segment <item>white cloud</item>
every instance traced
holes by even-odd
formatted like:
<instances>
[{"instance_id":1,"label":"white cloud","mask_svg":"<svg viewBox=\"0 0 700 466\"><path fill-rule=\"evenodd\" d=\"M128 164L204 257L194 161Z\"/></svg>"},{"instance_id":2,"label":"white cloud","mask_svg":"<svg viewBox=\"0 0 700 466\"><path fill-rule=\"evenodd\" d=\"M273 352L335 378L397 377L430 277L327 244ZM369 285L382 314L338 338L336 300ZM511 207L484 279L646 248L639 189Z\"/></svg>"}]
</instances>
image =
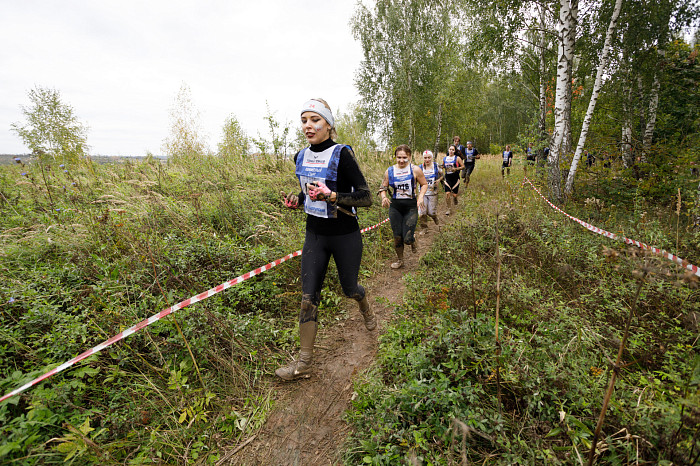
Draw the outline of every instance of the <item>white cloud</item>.
<instances>
[{"instance_id":1,"label":"white cloud","mask_svg":"<svg viewBox=\"0 0 700 466\"><path fill-rule=\"evenodd\" d=\"M353 40L349 22L356 6L352 1L323 2L275 0L239 1L99 1L76 0L59 2L26 0L21 2L4 2L0 9L0 40L6 45L0 52L0 153L26 152L21 141L10 129L10 123L23 120L20 105L28 105L27 92L36 85L60 90L64 102L72 106L80 120L89 126L88 141L94 154L142 155L147 151L160 153L162 141L169 135L169 111L182 84L189 85L193 104L200 112L204 129L213 147L219 139L222 126L227 116L233 113L250 136L266 135L264 116L266 100L278 120L297 122L299 106L310 97L324 97L336 109L345 109L359 98L352 82L362 56L360 44Z\"/></svg>"}]
</instances>

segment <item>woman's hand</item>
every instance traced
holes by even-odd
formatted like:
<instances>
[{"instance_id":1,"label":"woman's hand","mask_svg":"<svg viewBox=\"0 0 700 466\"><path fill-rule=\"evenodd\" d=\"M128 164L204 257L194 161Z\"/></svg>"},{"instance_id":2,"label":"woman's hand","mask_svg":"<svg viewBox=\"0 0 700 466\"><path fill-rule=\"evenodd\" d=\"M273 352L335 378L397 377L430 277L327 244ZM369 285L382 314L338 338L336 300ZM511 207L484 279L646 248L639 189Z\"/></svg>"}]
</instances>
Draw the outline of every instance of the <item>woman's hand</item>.
<instances>
[{"instance_id":1,"label":"woman's hand","mask_svg":"<svg viewBox=\"0 0 700 466\"><path fill-rule=\"evenodd\" d=\"M382 199L382 207L388 208L389 206L390 208L391 203L390 199L386 196L383 196Z\"/></svg>"},{"instance_id":2,"label":"woman's hand","mask_svg":"<svg viewBox=\"0 0 700 466\"><path fill-rule=\"evenodd\" d=\"M329 200L331 196L331 191L324 183L320 182L316 182L307 184L309 196L312 200L317 201Z\"/></svg>"},{"instance_id":3,"label":"woman's hand","mask_svg":"<svg viewBox=\"0 0 700 466\"><path fill-rule=\"evenodd\" d=\"M418 202L418 212L419 216L422 216L426 214L426 207L422 199L419 199Z\"/></svg>"},{"instance_id":4,"label":"woman's hand","mask_svg":"<svg viewBox=\"0 0 700 466\"><path fill-rule=\"evenodd\" d=\"M292 193L291 192L287 194L288 193L281 192L281 194L283 198L282 200L285 206L289 208L295 209L299 207L299 200L298 196Z\"/></svg>"}]
</instances>

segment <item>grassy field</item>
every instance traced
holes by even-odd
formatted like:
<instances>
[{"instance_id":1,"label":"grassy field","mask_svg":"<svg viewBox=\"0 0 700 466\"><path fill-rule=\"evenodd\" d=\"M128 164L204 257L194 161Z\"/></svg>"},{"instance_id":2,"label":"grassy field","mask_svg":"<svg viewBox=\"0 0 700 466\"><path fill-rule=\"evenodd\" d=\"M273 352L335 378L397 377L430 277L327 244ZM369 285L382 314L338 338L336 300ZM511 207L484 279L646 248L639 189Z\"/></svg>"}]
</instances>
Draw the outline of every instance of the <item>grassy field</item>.
<instances>
[{"instance_id":1,"label":"grassy field","mask_svg":"<svg viewBox=\"0 0 700 466\"><path fill-rule=\"evenodd\" d=\"M591 233L552 210L531 189L521 186L522 166L516 166L507 182L500 179L498 156L481 160L468 191L462 196L459 218L423 258L420 272L412 277L406 306L396 310L407 317L386 330L375 366L356 383L358 397L348 417L356 432L347 444L346 463L396 464L413 458L424 462L577 463L589 448L612 369L618 378L598 446L603 464L654 463L689 464L700 455L700 361L694 317L700 314L697 280L674 264ZM12 165L0 167L0 392L5 393L160 310L302 247L304 215L282 208L278 192L297 189L291 162L202 157L169 164L154 159L75 166ZM0 405L0 462L12 464L90 464L98 461L123 464L215 463L223 440L243 439L260 426L271 408L270 386L273 369L295 348L299 292L299 261L294 260L175 314ZM700 236L672 206L647 199L615 173L598 167L580 175L575 197L563 206L568 212L601 227L677 253L694 264L700 263ZM362 277L373 277L393 255L388 229L366 238ZM359 155L359 161L374 190L391 158ZM337 317L340 289L329 279L321 317L331 322ZM382 221L387 213L376 204L359 215L362 227ZM615 364L630 314L630 329L619 364Z\"/></svg>"}]
</instances>

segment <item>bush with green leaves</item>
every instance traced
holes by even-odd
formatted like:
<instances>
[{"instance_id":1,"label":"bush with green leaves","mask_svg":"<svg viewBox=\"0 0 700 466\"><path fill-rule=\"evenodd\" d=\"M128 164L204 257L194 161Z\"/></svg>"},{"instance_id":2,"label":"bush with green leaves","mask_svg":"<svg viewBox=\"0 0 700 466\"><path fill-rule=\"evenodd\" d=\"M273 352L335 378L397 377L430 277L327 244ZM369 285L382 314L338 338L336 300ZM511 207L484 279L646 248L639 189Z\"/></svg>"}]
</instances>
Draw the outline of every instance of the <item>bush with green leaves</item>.
<instances>
[{"instance_id":1,"label":"bush with green leaves","mask_svg":"<svg viewBox=\"0 0 700 466\"><path fill-rule=\"evenodd\" d=\"M569 464L584 461L592 445L593 436L612 369L620 372L598 444L598 460L603 464L628 464L633 458L652 463L691 464L700 451L700 397L700 353L697 343L697 329L685 317L700 314L696 280L671 263L591 233L553 211L537 207L541 201L525 188L493 183L474 187L475 191L463 204L464 216L443 233L421 260L421 269L405 278L410 291L404 304L394 310L403 317L393 322L381 338L377 362L356 385L357 396L347 417L354 430L346 445L346 464L394 464L411 461L426 464L482 463L511 464ZM612 368L639 279L636 270L647 270L620 368ZM671 238L659 221L629 228L636 233L654 234L662 244ZM499 339L495 337L498 258L500 254L500 279L498 283ZM568 205L581 216L585 206ZM618 212L618 221L635 213Z\"/></svg>"}]
</instances>

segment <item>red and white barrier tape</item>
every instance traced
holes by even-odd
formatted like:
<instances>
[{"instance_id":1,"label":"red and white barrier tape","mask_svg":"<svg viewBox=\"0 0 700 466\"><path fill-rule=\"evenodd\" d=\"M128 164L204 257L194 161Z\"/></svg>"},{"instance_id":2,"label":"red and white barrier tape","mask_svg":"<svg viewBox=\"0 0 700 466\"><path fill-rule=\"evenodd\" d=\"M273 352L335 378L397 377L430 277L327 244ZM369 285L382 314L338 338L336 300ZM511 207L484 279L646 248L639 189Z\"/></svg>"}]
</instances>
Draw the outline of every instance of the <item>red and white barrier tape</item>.
<instances>
[{"instance_id":1,"label":"red and white barrier tape","mask_svg":"<svg viewBox=\"0 0 700 466\"><path fill-rule=\"evenodd\" d=\"M548 200L526 176L523 181L527 183L553 208L563 214L572 220L580 224L589 230L612 239L624 241L625 243L634 245L642 249L648 250L680 265L700 277L700 268L690 263L686 260L666 251L623 236L619 236L615 234L594 226L577 218L572 216L561 209Z\"/></svg>"},{"instance_id":2,"label":"red and white barrier tape","mask_svg":"<svg viewBox=\"0 0 700 466\"><path fill-rule=\"evenodd\" d=\"M386 218L386 219L382 221L377 224L370 227L365 228L360 230L361 233L364 233L373 229L377 228L383 224L389 221L389 218Z\"/></svg>"},{"instance_id":3,"label":"red and white barrier tape","mask_svg":"<svg viewBox=\"0 0 700 466\"><path fill-rule=\"evenodd\" d=\"M221 292L230 287L236 285L268 270L292 258L302 255L302 250L298 250L294 252L215 287L172 306L144 320L112 337L87 351L47 372L41 376L22 386L6 394L0 398L0 402L20 393L48 378L62 371L94 354L131 335L159 320L179 310L197 302L201 301ZM380 226L389 220L388 218L375 225L361 230L361 233L371 230Z\"/></svg>"}]
</instances>

